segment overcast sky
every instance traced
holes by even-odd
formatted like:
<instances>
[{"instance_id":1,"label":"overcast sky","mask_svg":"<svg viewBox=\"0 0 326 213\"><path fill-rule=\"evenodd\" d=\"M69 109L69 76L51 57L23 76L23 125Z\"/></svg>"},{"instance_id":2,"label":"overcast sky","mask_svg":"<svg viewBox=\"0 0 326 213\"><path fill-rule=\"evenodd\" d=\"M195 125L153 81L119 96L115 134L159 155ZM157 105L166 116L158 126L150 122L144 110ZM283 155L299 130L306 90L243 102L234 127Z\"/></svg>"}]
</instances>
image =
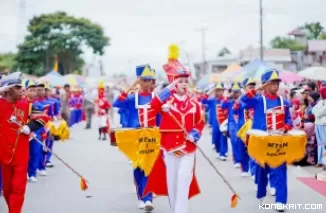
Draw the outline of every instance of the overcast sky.
<instances>
[{"instance_id":1,"label":"overcast sky","mask_svg":"<svg viewBox=\"0 0 326 213\"><path fill-rule=\"evenodd\" d=\"M103 60L105 69L107 73L133 71L136 65L144 63L150 63L158 69L167 61L167 48L170 43L180 43L183 51L187 51L195 62L201 60L201 33L195 30L203 27L208 29L206 39L206 46L207 58L211 59L215 57L219 49L225 46L236 54L239 50L251 46L259 47L259 0L25 0L26 10L19 10L19 0L0 0L0 52L15 51L15 46L26 32L26 27L28 19L35 15L61 10L78 17L85 17L103 26L105 32L111 39L111 46L107 48ZM313 21L319 21L326 26L326 1L320 0L264 0L264 44L268 47L270 39L278 35L284 35L302 23ZM86 54L85 59L89 64L92 60L92 54Z\"/></svg>"}]
</instances>

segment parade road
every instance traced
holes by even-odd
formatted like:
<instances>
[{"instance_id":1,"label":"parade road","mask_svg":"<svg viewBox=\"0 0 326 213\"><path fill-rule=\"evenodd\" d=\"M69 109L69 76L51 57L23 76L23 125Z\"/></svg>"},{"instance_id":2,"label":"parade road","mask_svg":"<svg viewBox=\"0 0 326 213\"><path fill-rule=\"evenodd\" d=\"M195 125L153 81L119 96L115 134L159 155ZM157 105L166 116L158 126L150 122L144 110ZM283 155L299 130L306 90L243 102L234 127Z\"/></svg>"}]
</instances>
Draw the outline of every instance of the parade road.
<instances>
[{"instance_id":1,"label":"parade road","mask_svg":"<svg viewBox=\"0 0 326 213\"><path fill-rule=\"evenodd\" d=\"M23 213L129 213L144 212L137 209L138 203L133 182L133 174L131 165L123 154L118 151L117 147L110 146L110 143L98 140L98 131L96 127L96 120L92 130L84 130L84 123L78 124L71 129L72 139L65 142L55 142L54 151L67 161L89 181L89 189L84 192L80 190L79 178L69 170L59 161L53 160L55 167L48 170L48 177L39 177L38 183L29 183ZM255 187L252 179L241 177L239 169L235 169L231 162L231 152L226 163L216 159L211 147L211 136L207 127L199 144L210 158L235 188L241 198L236 209L230 209L230 199L232 194L227 187L201 155L197 152L197 160L196 171L202 194L190 200L190 213L237 213L274 212L275 210L259 208L259 202L255 197ZM288 203L295 204L324 204L323 210L312 210L292 209L286 211L291 213L302 212L326 212L326 197L301 182L297 178L314 176L305 170L291 166L288 170L288 192L289 196ZM169 213L169 203L167 197L156 197L154 201L155 208L154 213ZM0 202L0 213L6 213L6 206L2 196ZM274 204L274 197L267 195L265 203Z\"/></svg>"}]
</instances>

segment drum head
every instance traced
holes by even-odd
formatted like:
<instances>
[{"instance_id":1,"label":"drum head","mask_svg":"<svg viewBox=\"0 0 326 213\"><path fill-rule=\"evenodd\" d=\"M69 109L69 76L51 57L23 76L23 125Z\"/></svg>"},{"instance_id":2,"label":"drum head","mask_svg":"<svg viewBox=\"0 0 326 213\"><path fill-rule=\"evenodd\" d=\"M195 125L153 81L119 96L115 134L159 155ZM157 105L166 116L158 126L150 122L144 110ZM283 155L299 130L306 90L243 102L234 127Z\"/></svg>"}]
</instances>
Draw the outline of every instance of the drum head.
<instances>
[{"instance_id":1,"label":"drum head","mask_svg":"<svg viewBox=\"0 0 326 213\"><path fill-rule=\"evenodd\" d=\"M251 135L262 136L268 136L268 133L266 131L255 129L250 129L252 130L249 130L248 129L247 134Z\"/></svg>"},{"instance_id":2,"label":"drum head","mask_svg":"<svg viewBox=\"0 0 326 213\"><path fill-rule=\"evenodd\" d=\"M298 136L305 135L306 135L306 132L301 130L290 130L289 132L288 130L288 135Z\"/></svg>"}]
</instances>

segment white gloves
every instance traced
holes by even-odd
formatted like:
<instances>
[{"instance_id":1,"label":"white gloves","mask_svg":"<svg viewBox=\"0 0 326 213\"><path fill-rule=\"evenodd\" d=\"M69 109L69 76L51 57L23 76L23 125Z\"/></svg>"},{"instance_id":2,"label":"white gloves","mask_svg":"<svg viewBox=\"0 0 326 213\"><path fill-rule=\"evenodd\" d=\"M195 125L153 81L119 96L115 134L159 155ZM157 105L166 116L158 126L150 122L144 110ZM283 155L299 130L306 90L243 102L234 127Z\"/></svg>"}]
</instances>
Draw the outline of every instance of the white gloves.
<instances>
[{"instance_id":1,"label":"white gloves","mask_svg":"<svg viewBox=\"0 0 326 213\"><path fill-rule=\"evenodd\" d=\"M21 132L22 133L26 135L29 135L31 133L30 128L26 125L22 127Z\"/></svg>"},{"instance_id":2,"label":"white gloves","mask_svg":"<svg viewBox=\"0 0 326 213\"><path fill-rule=\"evenodd\" d=\"M162 107L162 111L165 112L169 112L170 110L170 105L168 104L163 104Z\"/></svg>"},{"instance_id":3,"label":"white gloves","mask_svg":"<svg viewBox=\"0 0 326 213\"><path fill-rule=\"evenodd\" d=\"M195 142L195 140L193 136L189 134L188 135L187 140L188 140L193 143Z\"/></svg>"},{"instance_id":4,"label":"white gloves","mask_svg":"<svg viewBox=\"0 0 326 213\"><path fill-rule=\"evenodd\" d=\"M46 146L46 144L43 140L43 146L42 147L44 152L47 152L48 150Z\"/></svg>"},{"instance_id":5,"label":"white gloves","mask_svg":"<svg viewBox=\"0 0 326 213\"><path fill-rule=\"evenodd\" d=\"M167 87L169 90L174 89L178 82L180 81L179 78L175 80L172 82L172 83L167 86Z\"/></svg>"}]
</instances>

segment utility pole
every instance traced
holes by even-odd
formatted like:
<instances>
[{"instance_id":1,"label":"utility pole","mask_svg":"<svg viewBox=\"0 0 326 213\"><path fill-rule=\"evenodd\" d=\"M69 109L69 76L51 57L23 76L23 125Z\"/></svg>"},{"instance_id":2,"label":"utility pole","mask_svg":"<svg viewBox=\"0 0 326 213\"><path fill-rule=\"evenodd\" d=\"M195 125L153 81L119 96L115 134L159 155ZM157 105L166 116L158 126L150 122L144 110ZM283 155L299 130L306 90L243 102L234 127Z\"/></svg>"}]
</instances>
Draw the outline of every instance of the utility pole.
<instances>
[{"instance_id":1,"label":"utility pole","mask_svg":"<svg viewBox=\"0 0 326 213\"><path fill-rule=\"evenodd\" d=\"M23 41L25 29L26 18L27 0L19 0L18 4L18 18L17 35L17 44L19 44Z\"/></svg>"},{"instance_id":2,"label":"utility pole","mask_svg":"<svg viewBox=\"0 0 326 213\"><path fill-rule=\"evenodd\" d=\"M100 72L100 76L105 76L104 70L101 58L99 61Z\"/></svg>"},{"instance_id":3,"label":"utility pole","mask_svg":"<svg viewBox=\"0 0 326 213\"><path fill-rule=\"evenodd\" d=\"M201 28L199 29L195 29L201 33L202 45L202 61L201 72L199 72L203 75L207 74L206 73L206 67L207 69L206 62L206 31L209 29L205 28Z\"/></svg>"},{"instance_id":4,"label":"utility pole","mask_svg":"<svg viewBox=\"0 0 326 213\"><path fill-rule=\"evenodd\" d=\"M264 54L263 39L263 3L262 1L264 0L259 0L259 4L260 18L260 59L263 60L264 58Z\"/></svg>"}]
</instances>

